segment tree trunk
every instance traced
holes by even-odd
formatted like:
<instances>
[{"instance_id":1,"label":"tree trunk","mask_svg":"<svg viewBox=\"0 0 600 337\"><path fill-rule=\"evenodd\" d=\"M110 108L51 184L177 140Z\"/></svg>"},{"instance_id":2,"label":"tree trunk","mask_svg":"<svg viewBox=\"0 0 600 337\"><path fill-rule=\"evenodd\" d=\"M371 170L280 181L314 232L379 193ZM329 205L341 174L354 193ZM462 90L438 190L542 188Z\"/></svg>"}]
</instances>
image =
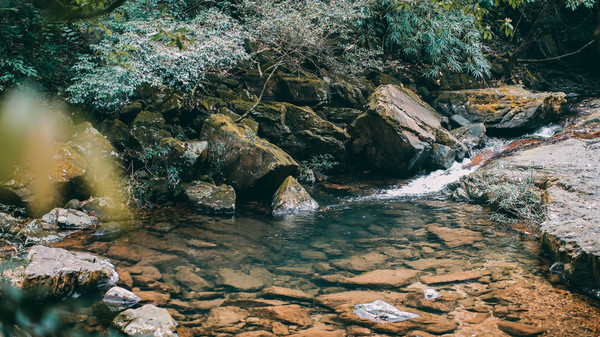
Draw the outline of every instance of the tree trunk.
<instances>
[{"instance_id":1,"label":"tree trunk","mask_svg":"<svg viewBox=\"0 0 600 337\"><path fill-rule=\"evenodd\" d=\"M534 40L537 35L538 28L543 24L545 18L556 5L559 0L546 0L544 5L538 16L532 25L528 33L523 42L519 46L510 56L507 62L504 66L504 73L503 80L509 79L515 66L517 62L519 57L524 53Z\"/></svg>"}]
</instances>

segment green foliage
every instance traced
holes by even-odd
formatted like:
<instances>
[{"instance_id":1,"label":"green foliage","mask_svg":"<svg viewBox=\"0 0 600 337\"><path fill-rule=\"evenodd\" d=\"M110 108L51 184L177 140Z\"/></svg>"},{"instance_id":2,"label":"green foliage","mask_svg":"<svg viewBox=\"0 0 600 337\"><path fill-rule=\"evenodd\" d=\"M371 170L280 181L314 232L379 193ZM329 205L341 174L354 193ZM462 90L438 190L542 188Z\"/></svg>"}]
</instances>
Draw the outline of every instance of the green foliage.
<instances>
[{"instance_id":1,"label":"green foliage","mask_svg":"<svg viewBox=\"0 0 600 337\"><path fill-rule=\"evenodd\" d=\"M208 72L217 72L230 67L238 62L247 58L243 45L245 35L240 25L230 17L215 9L204 10L190 18L176 20L173 16L168 16L156 5L158 1L141 2L133 2L124 6L119 10L129 14L130 20L120 20L123 16L117 11L101 23L112 33L105 35L98 41L90 45L92 52L80 55L73 69L77 74L73 79L73 83L67 90L70 102L84 104L98 111L113 112L128 103L140 85L166 85L184 91L191 91ZM86 25L82 24L79 28L84 29Z\"/></svg>"},{"instance_id":2,"label":"green foliage","mask_svg":"<svg viewBox=\"0 0 600 337\"><path fill-rule=\"evenodd\" d=\"M489 75L490 66L485 57L486 46L482 43L483 38L478 15L479 11L471 10L465 6L459 6L430 0L415 2L399 2L392 0L376 0L371 9L371 15L360 23L358 28L361 33L358 40L361 45L373 47L382 44L387 57L399 58L428 64L430 68L424 75L431 77L439 77L444 71L465 72L477 77L481 78Z\"/></svg>"},{"instance_id":3,"label":"green foliage","mask_svg":"<svg viewBox=\"0 0 600 337\"><path fill-rule=\"evenodd\" d=\"M332 171L340 166L340 162L336 161L332 154L319 154L310 158L309 160L301 162L301 166L303 171L309 169L316 173L327 173Z\"/></svg>"}]
</instances>

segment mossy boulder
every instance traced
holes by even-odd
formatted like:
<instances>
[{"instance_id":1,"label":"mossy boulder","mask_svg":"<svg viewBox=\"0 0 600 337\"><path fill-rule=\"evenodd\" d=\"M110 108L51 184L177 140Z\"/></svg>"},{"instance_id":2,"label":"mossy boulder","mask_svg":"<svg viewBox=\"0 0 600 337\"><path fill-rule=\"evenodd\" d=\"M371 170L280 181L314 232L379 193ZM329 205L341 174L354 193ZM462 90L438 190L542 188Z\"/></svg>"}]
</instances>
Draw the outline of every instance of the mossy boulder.
<instances>
[{"instance_id":1,"label":"mossy boulder","mask_svg":"<svg viewBox=\"0 0 600 337\"><path fill-rule=\"evenodd\" d=\"M287 176L299 174L300 168L298 164L292 157L276 146L265 140L258 137L252 130L245 126L236 124L227 116L220 114L213 114L205 121L200 138L208 142L207 160L218 174L222 175L227 183L242 191L251 191L256 195L263 193L272 194L284 180Z\"/></svg>"},{"instance_id":2,"label":"mossy boulder","mask_svg":"<svg viewBox=\"0 0 600 337\"><path fill-rule=\"evenodd\" d=\"M327 82L313 76L307 77L293 77L289 76L281 78L282 87L284 88L286 95L291 103L298 104L306 104L311 105L330 100L331 98L331 93Z\"/></svg>"},{"instance_id":3,"label":"mossy boulder","mask_svg":"<svg viewBox=\"0 0 600 337\"><path fill-rule=\"evenodd\" d=\"M148 102L148 108L154 111L159 111L165 118L170 119L178 115L181 111L185 109L185 95L183 92L167 86L156 86L142 85L140 88L140 92L144 101Z\"/></svg>"},{"instance_id":4,"label":"mossy boulder","mask_svg":"<svg viewBox=\"0 0 600 337\"><path fill-rule=\"evenodd\" d=\"M258 96L263 92L262 100L271 100L280 97L284 94L283 86L281 85L280 78L281 77L279 73L274 74L268 82L266 82L267 78L269 77L270 71L267 73L262 73L257 70L259 69L251 69L242 75L242 81L245 83L248 90L251 94Z\"/></svg>"},{"instance_id":5,"label":"mossy boulder","mask_svg":"<svg viewBox=\"0 0 600 337\"><path fill-rule=\"evenodd\" d=\"M121 150L130 145L131 141L131 136L129 128L122 121L118 120L108 120L103 123L102 132L115 148L121 149Z\"/></svg>"},{"instance_id":6,"label":"mossy boulder","mask_svg":"<svg viewBox=\"0 0 600 337\"><path fill-rule=\"evenodd\" d=\"M436 131L442 128L440 115L411 91L395 85L386 85L378 88L369 99L367 106L367 111L357 118L352 124L349 131L352 137L350 149L357 163L363 164L395 176L405 176L419 170L430 156L433 144L436 143Z\"/></svg>"},{"instance_id":7,"label":"mossy boulder","mask_svg":"<svg viewBox=\"0 0 600 337\"><path fill-rule=\"evenodd\" d=\"M368 98L373 92L375 89L371 82L363 78L340 75L335 75L331 74L324 78L325 81L329 83L331 92L331 99L337 106L346 107L357 109L362 109Z\"/></svg>"},{"instance_id":8,"label":"mossy boulder","mask_svg":"<svg viewBox=\"0 0 600 337\"><path fill-rule=\"evenodd\" d=\"M317 115L311 108L298 106L288 103L273 103L271 104L259 104L251 114L252 118L258 122L258 134L288 152L295 158L302 160L307 160L318 154L330 154L335 158L342 161L345 157L345 144L350 136L341 128Z\"/></svg>"},{"instance_id":9,"label":"mossy boulder","mask_svg":"<svg viewBox=\"0 0 600 337\"><path fill-rule=\"evenodd\" d=\"M156 112L146 111L141 111L135 118L132 125L133 128L138 127L144 126L149 127L163 128L165 125L165 120L161 113Z\"/></svg>"},{"instance_id":10,"label":"mossy boulder","mask_svg":"<svg viewBox=\"0 0 600 337\"><path fill-rule=\"evenodd\" d=\"M184 187L184 194L188 202L201 213L218 214L233 214L235 210L236 194L234 188L225 184L218 186L210 183L199 181L194 181Z\"/></svg>"},{"instance_id":11,"label":"mossy boulder","mask_svg":"<svg viewBox=\"0 0 600 337\"><path fill-rule=\"evenodd\" d=\"M557 119L568 112L565 93L541 92L535 93L527 90L520 86L505 86L494 88L451 91L442 92L434 102L434 107L447 116L458 114L472 123L483 123L489 132L499 135L511 135L527 132L535 129Z\"/></svg>"},{"instance_id":12,"label":"mossy boulder","mask_svg":"<svg viewBox=\"0 0 600 337\"><path fill-rule=\"evenodd\" d=\"M319 207L317 203L309 194L298 182L293 176L288 176L274 194L271 206L273 215L279 216L284 215L288 215L300 212L311 211L316 211Z\"/></svg>"}]
</instances>

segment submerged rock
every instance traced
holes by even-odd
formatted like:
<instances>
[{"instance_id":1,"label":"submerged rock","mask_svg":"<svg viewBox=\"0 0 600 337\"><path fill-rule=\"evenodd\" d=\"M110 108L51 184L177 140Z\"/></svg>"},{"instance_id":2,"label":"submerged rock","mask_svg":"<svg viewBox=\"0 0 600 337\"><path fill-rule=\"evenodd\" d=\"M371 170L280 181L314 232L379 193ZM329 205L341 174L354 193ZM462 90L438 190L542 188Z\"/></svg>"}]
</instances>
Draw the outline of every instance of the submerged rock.
<instances>
[{"instance_id":1,"label":"submerged rock","mask_svg":"<svg viewBox=\"0 0 600 337\"><path fill-rule=\"evenodd\" d=\"M201 212L221 214L233 214L235 210L236 193L232 186L225 185L217 186L210 183L199 181L195 181L185 186L184 194L191 205Z\"/></svg>"},{"instance_id":2,"label":"submerged rock","mask_svg":"<svg viewBox=\"0 0 600 337\"><path fill-rule=\"evenodd\" d=\"M489 130L496 132L525 132L530 131L556 119L568 111L565 93L551 93L545 92L535 93L527 90L520 86L504 86L506 87L452 91L442 92L434 102L434 107L447 116L459 115L472 123L484 123Z\"/></svg>"},{"instance_id":3,"label":"submerged rock","mask_svg":"<svg viewBox=\"0 0 600 337\"><path fill-rule=\"evenodd\" d=\"M406 89L392 85L387 85L378 88L369 99L367 111L357 118L350 127L350 133L352 137L351 150L358 160L365 160L373 167L391 174L400 176L413 173L420 169L431 154L432 146L436 141L435 131L442 128L441 123L441 116L415 94Z\"/></svg>"},{"instance_id":4,"label":"submerged rock","mask_svg":"<svg viewBox=\"0 0 600 337\"><path fill-rule=\"evenodd\" d=\"M354 307L354 314L361 318L365 318L378 323L392 323L404 321L419 317L419 315L411 312L401 311L395 307L388 303L380 300L369 303L359 304Z\"/></svg>"},{"instance_id":5,"label":"submerged rock","mask_svg":"<svg viewBox=\"0 0 600 337\"><path fill-rule=\"evenodd\" d=\"M113 287L104 295L103 302L113 311L120 311L133 306L139 302L141 298L132 292L123 288L119 287Z\"/></svg>"},{"instance_id":6,"label":"submerged rock","mask_svg":"<svg viewBox=\"0 0 600 337\"><path fill-rule=\"evenodd\" d=\"M63 297L75 294L79 294L112 286L118 281L119 277L114 267L110 261L91 254L80 252L69 252L60 248L52 248L38 245L31 248L28 254L29 263L23 272L20 284L21 288L31 293L36 297L40 299L51 297Z\"/></svg>"},{"instance_id":7,"label":"submerged rock","mask_svg":"<svg viewBox=\"0 0 600 337\"><path fill-rule=\"evenodd\" d=\"M85 213L77 210L60 208L56 208L41 217L42 222L58 226L58 227L66 229L81 229L89 227L93 225L98 222L96 218L89 216Z\"/></svg>"},{"instance_id":8,"label":"submerged rock","mask_svg":"<svg viewBox=\"0 0 600 337\"><path fill-rule=\"evenodd\" d=\"M305 211L313 211L318 209L319 205L297 181L296 179L291 176L284 181L274 195L271 206L273 215L279 216L292 214Z\"/></svg>"},{"instance_id":9,"label":"submerged rock","mask_svg":"<svg viewBox=\"0 0 600 337\"><path fill-rule=\"evenodd\" d=\"M112 324L121 329L122 332L129 336L150 337L177 337L176 328L178 324L171 316L166 309L157 307L151 304L147 304L137 309L128 309L116 316Z\"/></svg>"},{"instance_id":10,"label":"submerged rock","mask_svg":"<svg viewBox=\"0 0 600 337\"><path fill-rule=\"evenodd\" d=\"M256 134L248 128L236 125L231 119L221 114L212 114L204 123L201 138L208 141L209 149L207 156L208 162L221 172L228 183L233 185L236 189L250 190L254 193L273 193L288 176L298 174L300 170L298 163L286 153L276 146L256 136Z\"/></svg>"}]
</instances>

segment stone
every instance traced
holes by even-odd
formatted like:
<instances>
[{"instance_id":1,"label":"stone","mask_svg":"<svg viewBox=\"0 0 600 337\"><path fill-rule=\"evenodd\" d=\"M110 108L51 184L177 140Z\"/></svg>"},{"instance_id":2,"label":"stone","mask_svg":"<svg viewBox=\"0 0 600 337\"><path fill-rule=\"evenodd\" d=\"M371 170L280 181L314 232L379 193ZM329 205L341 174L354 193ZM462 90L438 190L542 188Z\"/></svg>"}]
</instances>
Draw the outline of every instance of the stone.
<instances>
[{"instance_id":1,"label":"stone","mask_svg":"<svg viewBox=\"0 0 600 337\"><path fill-rule=\"evenodd\" d=\"M103 136L104 134L109 142L116 148L120 150L124 149L131 144L131 135L128 126L121 121L117 119L111 121L105 120L101 129Z\"/></svg>"},{"instance_id":2,"label":"stone","mask_svg":"<svg viewBox=\"0 0 600 337\"><path fill-rule=\"evenodd\" d=\"M376 89L369 99L367 106L367 111L357 118L350 127L351 143L350 149L357 162L367 163L374 168L396 176L404 176L419 171L430 155L432 146L436 141L435 130L441 128L441 116L427 104L420 100L418 96L409 90L393 85L385 85Z\"/></svg>"},{"instance_id":3,"label":"stone","mask_svg":"<svg viewBox=\"0 0 600 337\"><path fill-rule=\"evenodd\" d=\"M324 81L312 76L308 77L282 77L281 82L286 90L286 93L289 98L290 102L297 104L306 104L308 105L330 100L331 95L328 84Z\"/></svg>"},{"instance_id":4,"label":"stone","mask_svg":"<svg viewBox=\"0 0 600 337\"><path fill-rule=\"evenodd\" d=\"M220 284L234 288L243 291L249 291L260 290L265 286L265 282L259 278L233 269L228 268L224 268L219 270Z\"/></svg>"},{"instance_id":5,"label":"stone","mask_svg":"<svg viewBox=\"0 0 600 337\"><path fill-rule=\"evenodd\" d=\"M156 291L136 291L137 295L139 295L143 302L146 302L154 304L161 306L167 305L170 301L171 297L170 298L170 294Z\"/></svg>"},{"instance_id":6,"label":"stone","mask_svg":"<svg viewBox=\"0 0 600 337\"><path fill-rule=\"evenodd\" d=\"M108 256L115 259L120 260L132 262L138 262L141 258L139 254L130 246L121 242L117 242L110 247L107 253Z\"/></svg>"},{"instance_id":7,"label":"stone","mask_svg":"<svg viewBox=\"0 0 600 337\"><path fill-rule=\"evenodd\" d=\"M229 326L244 320L249 316L248 311L234 306L226 306L212 309L209 314L203 326L210 327L222 327Z\"/></svg>"},{"instance_id":8,"label":"stone","mask_svg":"<svg viewBox=\"0 0 600 337\"><path fill-rule=\"evenodd\" d=\"M534 336L539 335L545 332L546 330L545 328L516 322L504 321L499 321L497 325L500 330L512 336Z\"/></svg>"},{"instance_id":9,"label":"stone","mask_svg":"<svg viewBox=\"0 0 600 337\"><path fill-rule=\"evenodd\" d=\"M213 114L205 121L200 138L207 141L209 145L209 151L207 157L208 162L218 166L226 181L238 190L244 189L256 195L261 193L272 194L288 176L300 174L300 166L289 155L274 145L258 137L250 130L242 126L235 125L232 120L222 114Z\"/></svg>"},{"instance_id":10,"label":"stone","mask_svg":"<svg viewBox=\"0 0 600 337\"><path fill-rule=\"evenodd\" d=\"M119 277L114 267L110 261L91 254L80 252L69 252L60 248L52 248L38 245L32 247L29 251L27 257L30 262L21 275L20 287L38 299L44 299L54 297L62 298L76 293L80 294L110 287L118 281Z\"/></svg>"},{"instance_id":11,"label":"stone","mask_svg":"<svg viewBox=\"0 0 600 337\"><path fill-rule=\"evenodd\" d=\"M97 223L97 219L93 217L88 216L87 214L77 210L60 208L55 208L41 218L42 222L55 225L65 229L81 229L89 227Z\"/></svg>"},{"instance_id":12,"label":"stone","mask_svg":"<svg viewBox=\"0 0 600 337\"><path fill-rule=\"evenodd\" d=\"M298 182L293 176L288 176L275 193L271 205L273 215L278 216L290 215L301 212L314 211L320 208L318 204Z\"/></svg>"},{"instance_id":13,"label":"stone","mask_svg":"<svg viewBox=\"0 0 600 337\"><path fill-rule=\"evenodd\" d=\"M474 89L442 92L434 102L433 106L447 116L459 115L472 123L483 123L488 130L496 134L517 133L522 133L533 130L562 116L567 112L567 102L565 93L552 93L544 92L534 93L519 86L505 86L496 88Z\"/></svg>"},{"instance_id":14,"label":"stone","mask_svg":"<svg viewBox=\"0 0 600 337\"><path fill-rule=\"evenodd\" d=\"M199 276L194 273L192 268L184 266L180 266L175 268L176 273L175 277L178 282L186 286L193 291L199 291L212 288L212 286L206 280Z\"/></svg>"},{"instance_id":15,"label":"stone","mask_svg":"<svg viewBox=\"0 0 600 337\"><path fill-rule=\"evenodd\" d=\"M99 219L102 221L114 221L127 219L131 217L131 215L126 205L120 204L112 199L111 197L95 197L84 202L82 208L86 213Z\"/></svg>"},{"instance_id":16,"label":"stone","mask_svg":"<svg viewBox=\"0 0 600 337\"><path fill-rule=\"evenodd\" d=\"M368 303L360 304L354 306L354 314L359 317L367 319L373 322L382 323L392 323L404 321L419 317L419 315L417 314L400 310L386 302L379 300Z\"/></svg>"},{"instance_id":17,"label":"stone","mask_svg":"<svg viewBox=\"0 0 600 337\"><path fill-rule=\"evenodd\" d=\"M449 117L449 121L451 126L457 128L463 127L469 125L470 123L467 119L457 114L456 114Z\"/></svg>"},{"instance_id":18,"label":"stone","mask_svg":"<svg viewBox=\"0 0 600 337\"><path fill-rule=\"evenodd\" d=\"M490 314L487 312L483 312L479 313L476 313L470 318L463 320L467 323L472 324L479 324L486 320L486 319L490 317Z\"/></svg>"},{"instance_id":19,"label":"stone","mask_svg":"<svg viewBox=\"0 0 600 337\"><path fill-rule=\"evenodd\" d=\"M259 307L250 309L250 312L253 316L280 321L291 324L302 326L306 326L311 325L313 321L309 318L307 310L298 305L280 305L282 306Z\"/></svg>"},{"instance_id":20,"label":"stone","mask_svg":"<svg viewBox=\"0 0 600 337\"><path fill-rule=\"evenodd\" d=\"M454 283L477 279L484 276L490 273L486 271L475 270L473 271L468 271L449 274L440 275L432 276L423 276L420 278L421 282L428 284Z\"/></svg>"},{"instance_id":21,"label":"stone","mask_svg":"<svg viewBox=\"0 0 600 337\"><path fill-rule=\"evenodd\" d=\"M364 273L354 277L345 278L340 280L340 284L360 287L383 288L394 288L403 286L407 284L415 277L419 274L419 271L407 269L387 270L381 269Z\"/></svg>"},{"instance_id":22,"label":"stone","mask_svg":"<svg viewBox=\"0 0 600 337\"><path fill-rule=\"evenodd\" d=\"M217 186L210 183L199 181L194 181L184 186L184 194L189 203L201 213L218 214L234 214L235 210L236 194L232 186L224 185Z\"/></svg>"},{"instance_id":23,"label":"stone","mask_svg":"<svg viewBox=\"0 0 600 337\"><path fill-rule=\"evenodd\" d=\"M9 229L14 228L19 226L19 223L17 219L8 214L0 212L0 230L4 231L8 231Z\"/></svg>"},{"instance_id":24,"label":"stone","mask_svg":"<svg viewBox=\"0 0 600 337\"><path fill-rule=\"evenodd\" d=\"M483 238L481 233L462 228L453 228L434 226L428 227L428 231L436 236L443 241L446 246L450 248L454 248L459 247L465 245L471 245L482 240Z\"/></svg>"},{"instance_id":25,"label":"stone","mask_svg":"<svg viewBox=\"0 0 600 337\"><path fill-rule=\"evenodd\" d=\"M366 99L375 89L369 81L363 78L334 74L327 74L327 77L323 79L330 84L332 101L335 101L336 106L342 106L357 109L362 109L364 104L366 103Z\"/></svg>"},{"instance_id":26,"label":"stone","mask_svg":"<svg viewBox=\"0 0 600 337\"><path fill-rule=\"evenodd\" d=\"M208 148L208 142L204 141L190 141L184 143L185 149L183 154L183 158L192 166L196 165L197 162L202 161L203 156L206 156L206 152Z\"/></svg>"},{"instance_id":27,"label":"stone","mask_svg":"<svg viewBox=\"0 0 600 337\"><path fill-rule=\"evenodd\" d=\"M447 146L439 144L433 144L430 156L426 164L429 169L434 170L438 170L440 169L445 170L450 168L453 164L455 160L456 156L456 152L451 148Z\"/></svg>"},{"instance_id":28,"label":"stone","mask_svg":"<svg viewBox=\"0 0 600 337\"><path fill-rule=\"evenodd\" d=\"M258 134L284 150L298 160L309 160L318 155L331 155L335 160L342 161L345 157L345 144L350 137L343 129L324 119L308 107L302 107L287 103L269 103L267 104L260 104L251 112L252 118L259 122ZM249 108L254 104L248 103L239 103L234 109L241 113Z\"/></svg>"},{"instance_id":29,"label":"stone","mask_svg":"<svg viewBox=\"0 0 600 337\"><path fill-rule=\"evenodd\" d=\"M322 295L317 297L317 303L333 310L341 306L351 306L362 303L375 301L376 300L384 300L391 303L396 303L404 300L406 294L402 293L367 291L348 291L344 292L340 292Z\"/></svg>"},{"instance_id":30,"label":"stone","mask_svg":"<svg viewBox=\"0 0 600 337\"><path fill-rule=\"evenodd\" d=\"M348 258L333 261L333 263L336 267L352 271L366 271L371 270L375 267L384 263L385 263L388 258L387 256L380 253L375 252L371 252L363 255L354 255Z\"/></svg>"},{"instance_id":31,"label":"stone","mask_svg":"<svg viewBox=\"0 0 600 337\"><path fill-rule=\"evenodd\" d=\"M128 309L116 316L113 321L113 325L119 328L125 334L129 336L164 337L177 337L176 328L178 324L171 316L166 309L157 307L151 304L147 304L137 309Z\"/></svg>"},{"instance_id":32,"label":"stone","mask_svg":"<svg viewBox=\"0 0 600 337\"><path fill-rule=\"evenodd\" d=\"M485 145L486 135L487 129L483 123L474 123L451 131L451 134L463 144L467 146L470 149L475 149L483 147Z\"/></svg>"},{"instance_id":33,"label":"stone","mask_svg":"<svg viewBox=\"0 0 600 337\"><path fill-rule=\"evenodd\" d=\"M120 223L114 222L110 222L108 223L101 223L92 235L97 239L106 240L111 240L117 238L120 234L122 230Z\"/></svg>"},{"instance_id":34,"label":"stone","mask_svg":"<svg viewBox=\"0 0 600 337\"><path fill-rule=\"evenodd\" d=\"M108 290L103 299L103 302L113 311L120 311L131 307L141 301L141 297L138 296L132 292L123 288L116 286Z\"/></svg>"},{"instance_id":35,"label":"stone","mask_svg":"<svg viewBox=\"0 0 600 337\"><path fill-rule=\"evenodd\" d=\"M286 288L277 286L272 286L263 289L259 294L259 296L270 298L277 298L307 302L312 302L315 297L301 290L295 289Z\"/></svg>"}]
</instances>

